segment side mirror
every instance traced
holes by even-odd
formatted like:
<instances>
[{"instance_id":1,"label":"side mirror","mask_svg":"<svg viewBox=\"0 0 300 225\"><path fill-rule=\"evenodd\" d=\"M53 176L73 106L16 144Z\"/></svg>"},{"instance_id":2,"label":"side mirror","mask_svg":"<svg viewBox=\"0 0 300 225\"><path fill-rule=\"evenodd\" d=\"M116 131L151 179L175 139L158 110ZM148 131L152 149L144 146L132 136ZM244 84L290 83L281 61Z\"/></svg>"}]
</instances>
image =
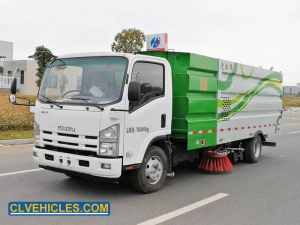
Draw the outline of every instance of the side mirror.
<instances>
[{"instance_id":1,"label":"side mirror","mask_svg":"<svg viewBox=\"0 0 300 225\"><path fill-rule=\"evenodd\" d=\"M13 78L13 79L10 89L12 95L10 95L9 99L10 103L11 103L15 105L26 106L36 106L31 104L30 105L30 100L26 98L18 97L15 96L15 95L17 91L17 78ZM18 104L16 100L17 98L27 100L28 102L28 104Z\"/></svg>"},{"instance_id":2,"label":"side mirror","mask_svg":"<svg viewBox=\"0 0 300 225\"><path fill-rule=\"evenodd\" d=\"M15 95L10 95L9 99L10 103L15 104L16 104L16 99Z\"/></svg>"},{"instance_id":3,"label":"side mirror","mask_svg":"<svg viewBox=\"0 0 300 225\"><path fill-rule=\"evenodd\" d=\"M140 100L141 92L140 87L140 83L135 81L131 81L129 84L128 93L128 97L129 101L138 101Z\"/></svg>"},{"instance_id":4,"label":"side mirror","mask_svg":"<svg viewBox=\"0 0 300 225\"><path fill-rule=\"evenodd\" d=\"M15 95L17 91L17 78L13 78L13 79L10 89L12 95Z\"/></svg>"}]
</instances>

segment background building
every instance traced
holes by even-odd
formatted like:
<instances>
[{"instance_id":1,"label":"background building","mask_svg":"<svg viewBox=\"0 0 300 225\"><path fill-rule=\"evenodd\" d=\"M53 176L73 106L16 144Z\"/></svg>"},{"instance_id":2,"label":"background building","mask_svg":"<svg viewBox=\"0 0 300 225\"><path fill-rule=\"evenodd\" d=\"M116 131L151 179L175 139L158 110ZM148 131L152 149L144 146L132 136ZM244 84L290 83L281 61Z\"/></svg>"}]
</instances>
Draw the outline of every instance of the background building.
<instances>
[{"instance_id":1,"label":"background building","mask_svg":"<svg viewBox=\"0 0 300 225\"><path fill-rule=\"evenodd\" d=\"M300 86L283 86L283 93L286 94L291 94L296 95L300 94Z\"/></svg>"},{"instance_id":2,"label":"background building","mask_svg":"<svg viewBox=\"0 0 300 225\"><path fill-rule=\"evenodd\" d=\"M36 76L38 65L34 60L13 60L13 43L6 41L0 41L0 65L1 69L0 74L0 92L10 92L10 88L13 78L17 76L17 92L22 94L31 95L36 95L38 90L36 83L37 78Z\"/></svg>"},{"instance_id":3,"label":"background building","mask_svg":"<svg viewBox=\"0 0 300 225\"><path fill-rule=\"evenodd\" d=\"M1 80L1 75L0 78L0 91L10 91L10 87L13 77L17 77L17 87L18 93L29 95L36 95L38 91L38 88L36 84L37 77L36 76L38 66L36 62L33 60L16 60L14 61L7 61L3 63L3 74L6 76L2 76L2 83Z\"/></svg>"},{"instance_id":4,"label":"background building","mask_svg":"<svg viewBox=\"0 0 300 225\"><path fill-rule=\"evenodd\" d=\"M4 61L12 61L13 59L13 43L11 42L5 41L1 41L0 39L0 66L4 67L3 66Z\"/></svg>"}]
</instances>

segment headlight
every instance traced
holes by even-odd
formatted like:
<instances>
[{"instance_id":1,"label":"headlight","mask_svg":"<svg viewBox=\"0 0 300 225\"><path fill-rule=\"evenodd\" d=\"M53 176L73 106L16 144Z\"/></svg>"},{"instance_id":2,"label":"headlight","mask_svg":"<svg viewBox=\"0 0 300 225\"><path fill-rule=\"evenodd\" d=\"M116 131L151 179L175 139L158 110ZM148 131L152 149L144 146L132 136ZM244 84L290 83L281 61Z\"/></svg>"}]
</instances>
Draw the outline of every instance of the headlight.
<instances>
[{"instance_id":1,"label":"headlight","mask_svg":"<svg viewBox=\"0 0 300 225\"><path fill-rule=\"evenodd\" d=\"M107 156L114 157L118 155L118 142L119 128L119 124L112 126L100 132L100 148L99 155L102 156Z\"/></svg>"},{"instance_id":2,"label":"headlight","mask_svg":"<svg viewBox=\"0 0 300 225\"><path fill-rule=\"evenodd\" d=\"M34 123L34 137L35 145L39 146L40 142L40 128L38 122L37 124L35 120Z\"/></svg>"}]
</instances>

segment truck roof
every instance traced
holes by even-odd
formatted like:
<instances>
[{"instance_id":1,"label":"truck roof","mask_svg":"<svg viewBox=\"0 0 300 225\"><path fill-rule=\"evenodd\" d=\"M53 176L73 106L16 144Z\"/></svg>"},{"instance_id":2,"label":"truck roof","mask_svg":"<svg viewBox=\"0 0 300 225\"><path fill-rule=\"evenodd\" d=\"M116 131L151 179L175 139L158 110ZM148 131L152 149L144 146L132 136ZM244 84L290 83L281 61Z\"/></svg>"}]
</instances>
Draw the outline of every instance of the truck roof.
<instances>
[{"instance_id":1,"label":"truck roof","mask_svg":"<svg viewBox=\"0 0 300 225\"><path fill-rule=\"evenodd\" d=\"M85 52L83 53L78 53L66 54L58 56L58 58L73 58L82 57L99 56L109 56L113 55L118 56L123 56L127 57L134 54L129 53L124 53L108 52Z\"/></svg>"},{"instance_id":2,"label":"truck roof","mask_svg":"<svg viewBox=\"0 0 300 225\"><path fill-rule=\"evenodd\" d=\"M118 56L125 57L129 59L135 58L137 56L147 58L153 58L158 59L158 58L164 61L166 61L166 59L159 57L152 56L140 54L127 53L111 52L87 52L83 53L78 53L66 54L58 56L58 58L72 58L85 57L89 57L106 56Z\"/></svg>"}]
</instances>

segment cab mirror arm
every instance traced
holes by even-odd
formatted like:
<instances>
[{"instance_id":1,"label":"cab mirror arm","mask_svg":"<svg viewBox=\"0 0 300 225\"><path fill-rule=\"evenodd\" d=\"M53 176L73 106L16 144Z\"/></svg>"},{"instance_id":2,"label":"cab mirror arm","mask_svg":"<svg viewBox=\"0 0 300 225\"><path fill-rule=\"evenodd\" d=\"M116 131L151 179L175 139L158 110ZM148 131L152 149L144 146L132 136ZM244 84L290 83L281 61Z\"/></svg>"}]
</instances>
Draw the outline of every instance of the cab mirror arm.
<instances>
[{"instance_id":1,"label":"cab mirror arm","mask_svg":"<svg viewBox=\"0 0 300 225\"><path fill-rule=\"evenodd\" d=\"M112 107L110 111L116 111L129 112L133 109L133 104L134 103L130 102L129 110L121 109L117 109L113 108Z\"/></svg>"},{"instance_id":2,"label":"cab mirror arm","mask_svg":"<svg viewBox=\"0 0 300 225\"><path fill-rule=\"evenodd\" d=\"M18 97L17 97L13 95L12 94L9 98L9 100L13 105L24 106L35 106L35 104L31 104L30 100L28 98ZM20 99L27 100L28 102L28 104L18 104L16 101L16 99Z\"/></svg>"}]
</instances>

